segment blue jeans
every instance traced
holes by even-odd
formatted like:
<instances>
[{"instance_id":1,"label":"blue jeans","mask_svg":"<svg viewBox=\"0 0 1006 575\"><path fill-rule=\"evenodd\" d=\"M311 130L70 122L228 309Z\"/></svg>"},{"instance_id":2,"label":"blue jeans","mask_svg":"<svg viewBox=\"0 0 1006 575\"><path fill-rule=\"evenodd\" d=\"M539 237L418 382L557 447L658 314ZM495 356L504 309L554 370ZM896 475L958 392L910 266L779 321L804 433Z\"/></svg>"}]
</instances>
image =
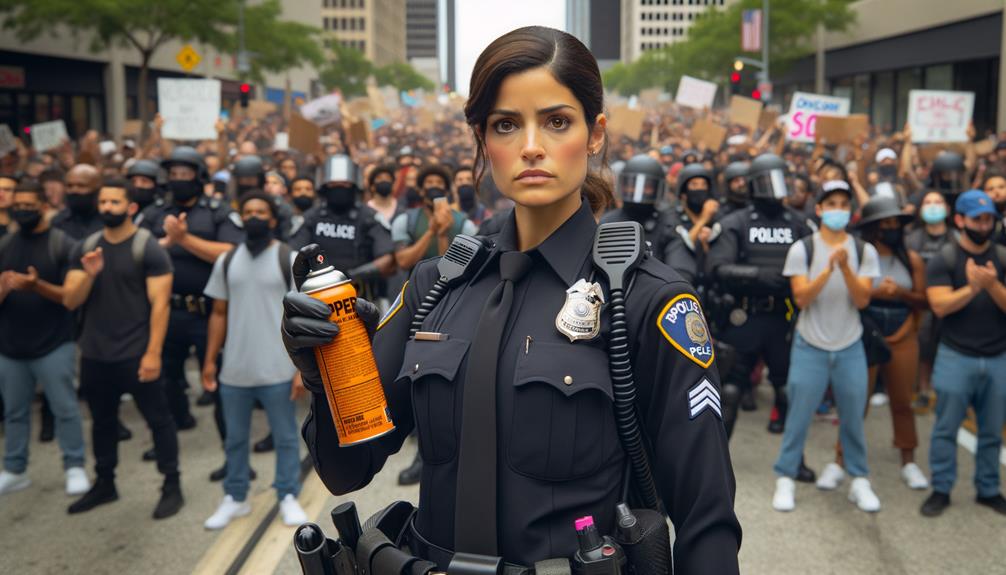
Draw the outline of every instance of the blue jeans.
<instances>
[{"instance_id":1,"label":"blue jeans","mask_svg":"<svg viewBox=\"0 0 1006 575\"><path fill-rule=\"evenodd\" d=\"M67 342L41 358L26 360L10 358L0 354L0 392L4 399L5 431L6 435L3 468L12 473L25 473L28 464L30 436L30 409L37 383L41 384L54 415L55 431L63 456L64 469L83 466L85 449L83 440L81 419L77 396L73 383L75 368L75 347L73 343Z\"/></svg>"},{"instance_id":2,"label":"blue jeans","mask_svg":"<svg viewBox=\"0 0 1006 575\"><path fill-rule=\"evenodd\" d=\"M977 417L978 435L974 483L979 497L993 496L999 493L999 457L1002 440L1001 433L1006 415L1006 354L992 357L975 357L962 354L940 343L937 351L932 379L937 395L936 420L933 429L929 456L933 490L943 493L950 493L956 479L957 433L965 417L968 406L973 405Z\"/></svg>"},{"instance_id":3,"label":"blue jeans","mask_svg":"<svg viewBox=\"0 0 1006 575\"><path fill-rule=\"evenodd\" d=\"M276 460L275 479L273 485L280 500L288 494L298 496L301 488L299 479L300 461L295 406L290 397L292 383L288 382L264 386L242 387L220 383L219 387L223 412L227 431L225 439L226 465L226 475L223 486L225 494L232 496L237 501L245 501L249 488L249 439L251 415L256 398L264 406L275 446Z\"/></svg>"},{"instance_id":4,"label":"blue jeans","mask_svg":"<svg viewBox=\"0 0 1006 575\"><path fill-rule=\"evenodd\" d=\"M780 453L773 469L777 475L795 478L801 461L807 434L814 412L820 404L830 381L840 417L840 440L844 454L845 468L854 477L868 476L865 436L863 423L867 398L868 374L866 355L861 340L844 349L832 352L817 348L808 343L797 333L794 337L787 388L789 406Z\"/></svg>"}]
</instances>

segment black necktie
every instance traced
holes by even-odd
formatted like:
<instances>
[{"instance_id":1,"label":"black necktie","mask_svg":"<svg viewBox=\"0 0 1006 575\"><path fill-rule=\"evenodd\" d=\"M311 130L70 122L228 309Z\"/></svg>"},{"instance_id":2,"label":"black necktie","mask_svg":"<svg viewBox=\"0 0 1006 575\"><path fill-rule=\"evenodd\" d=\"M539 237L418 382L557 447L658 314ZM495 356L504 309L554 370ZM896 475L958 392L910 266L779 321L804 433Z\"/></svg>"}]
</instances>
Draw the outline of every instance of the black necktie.
<instances>
[{"instance_id":1,"label":"black necktie","mask_svg":"<svg viewBox=\"0 0 1006 575\"><path fill-rule=\"evenodd\" d=\"M497 476L496 375L502 337L513 302L514 285L532 266L532 259L524 253L514 251L502 253L499 258L501 282L490 294L480 316L475 338L470 350L464 385L462 423L456 493L455 524L455 551L493 556L497 556Z\"/></svg>"}]
</instances>

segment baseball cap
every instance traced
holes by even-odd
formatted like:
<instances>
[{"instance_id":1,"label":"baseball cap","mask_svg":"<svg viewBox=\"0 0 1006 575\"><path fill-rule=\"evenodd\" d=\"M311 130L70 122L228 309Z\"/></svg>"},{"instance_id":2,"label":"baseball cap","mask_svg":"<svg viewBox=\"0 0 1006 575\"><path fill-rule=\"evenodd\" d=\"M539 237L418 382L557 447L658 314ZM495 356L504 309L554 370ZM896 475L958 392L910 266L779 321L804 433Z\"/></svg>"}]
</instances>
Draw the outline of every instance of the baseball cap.
<instances>
[{"instance_id":1,"label":"baseball cap","mask_svg":"<svg viewBox=\"0 0 1006 575\"><path fill-rule=\"evenodd\" d=\"M973 189L960 194L957 199L955 205L955 212L969 218L976 218L983 214L989 214L996 215L996 210L993 201L984 191Z\"/></svg>"},{"instance_id":2,"label":"baseball cap","mask_svg":"<svg viewBox=\"0 0 1006 575\"><path fill-rule=\"evenodd\" d=\"M851 199L853 196L849 184L843 180L830 180L821 184L816 200L818 204L822 203L826 198L835 193L844 193Z\"/></svg>"},{"instance_id":3,"label":"baseball cap","mask_svg":"<svg viewBox=\"0 0 1006 575\"><path fill-rule=\"evenodd\" d=\"M885 160L897 160L897 153L893 149L889 148L883 148L876 153L875 160L878 163Z\"/></svg>"},{"instance_id":4,"label":"baseball cap","mask_svg":"<svg viewBox=\"0 0 1006 575\"><path fill-rule=\"evenodd\" d=\"M664 145L666 146L661 147L659 151L660 155L672 155L673 153L673 147L668 145Z\"/></svg>"}]
</instances>

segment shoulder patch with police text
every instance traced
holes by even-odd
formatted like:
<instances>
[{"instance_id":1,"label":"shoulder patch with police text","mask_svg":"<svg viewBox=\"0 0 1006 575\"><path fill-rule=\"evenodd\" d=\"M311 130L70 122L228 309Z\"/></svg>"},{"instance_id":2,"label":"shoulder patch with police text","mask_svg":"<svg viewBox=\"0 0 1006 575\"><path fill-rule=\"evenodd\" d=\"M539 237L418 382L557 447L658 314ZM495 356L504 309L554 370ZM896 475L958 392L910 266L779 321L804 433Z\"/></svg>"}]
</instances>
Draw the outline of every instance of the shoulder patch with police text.
<instances>
[{"instance_id":1,"label":"shoulder patch with police text","mask_svg":"<svg viewBox=\"0 0 1006 575\"><path fill-rule=\"evenodd\" d=\"M714 360L714 352L709 330L700 305L696 297L690 294L682 294L675 297L664 306L657 319L657 326L666 339L683 355L703 368L709 368Z\"/></svg>"},{"instance_id":2,"label":"shoulder patch with police text","mask_svg":"<svg viewBox=\"0 0 1006 575\"><path fill-rule=\"evenodd\" d=\"M404 302L404 293L409 283L407 280L403 285L398 295L380 321L375 331L381 329L386 323L392 319L403 306Z\"/></svg>"}]
</instances>

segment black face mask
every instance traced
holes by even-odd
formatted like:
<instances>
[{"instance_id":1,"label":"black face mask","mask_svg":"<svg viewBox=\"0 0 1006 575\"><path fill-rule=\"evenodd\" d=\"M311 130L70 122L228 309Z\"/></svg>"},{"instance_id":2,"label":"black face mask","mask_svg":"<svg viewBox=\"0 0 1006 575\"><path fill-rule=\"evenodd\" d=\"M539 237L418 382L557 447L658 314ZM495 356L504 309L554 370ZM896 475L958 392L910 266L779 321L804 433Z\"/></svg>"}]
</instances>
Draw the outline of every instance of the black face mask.
<instances>
[{"instance_id":1,"label":"black face mask","mask_svg":"<svg viewBox=\"0 0 1006 575\"><path fill-rule=\"evenodd\" d=\"M18 224L20 232L24 235L31 235L41 220L42 215L40 211L36 210L21 210L15 209L11 211L11 217Z\"/></svg>"},{"instance_id":2,"label":"black face mask","mask_svg":"<svg viewBox=\"0 0 1006 575\"><path fill-rule=\"evenodd\" d=\"M879 231L879 240L886 245L892 248L898 248L902 246L904 239L904 235L902 229L885 229Z\"/></svg>"},{"instance_id":3,"label":"black face mask","mask_svg":"<svg viewBox=\"0 0 1006 575\"><path fill-rule=\"evenodd\" d=\"M392 192L393 186L391 182L380 182L375 185L375 190L376 194L382 197L388 197Z\"/></svg>"},{"instance_id":4,"label":"black face mask","mask_svg":"<svg viewBox=\"0 0 1006 575\"><path fill-rule=\"evenodd\" d=\"M882 180L891 181L895 179L897 175L897 166L893 165L880 165L877 169L878 175Z\"/></svg>"},{"instance_id":5,"label":"black face mask","mask_svg":"<svg viewBox=\"0 0 1006 575\"><path fill-rule=\"evenodd\" d=\"M445 197L445 191L443 188L433 187L425 189L426 203L430 206L432 206L434 200L440 198Z\"/></svg>"},{"instance_id":6,"label":"black face mask","mask_svg":"<svg viewBox=\"0 0 1006 575\"><path fill-rule=\"evenodd\" d=\"M251 253L256 256L264 250L268 246L272 239L272 231L269 225L269 220L256 217L252 217L244 220L244 228L246 236L246 244Z\"/></svg>"},{"instance_id":7,"label":"black face mask","mask_svg":"<svg viewBox=\"0 0 1006 575\"><path fill-rule=\"evenodd\" d=\"M335 212L343 212L347 211L354 206L356 198L356 188L340 186L341 187L333 187L325 188L324 193L329 209Z\"/></svg>"},{"instance_id":8,"label":"black face mask","mask_svg":"<svg viewBox=\"0 0 1006 575\"><path fill-rule=\"evenodd\" d=\"M735 191L731 189L727 191L726 198L728 202L736 206L745 206L748 202L748 194L746 188L741 188L743 189Z\"/></svg>"},{"instance_id":9,"label":"black face mask","mask_svg":"<svg viewBox=\"0 0 1006 575\"><path fill-rule=\"evenodd\" d=\"M293 196L291 200L294 206L302 212L305 212L313 207L315 202L314 198L310 196L305 196L299 195L297 196Z\"/></svg>"},{"instance_id":10,"label":"black face mask","mask_svg":"<svg viewBox=\"0 0 1006 575\"><path fill-rule=\"evenodd\" d=\"M106 228L117 228L123 224L128 216L127 212L120 213L118 214L110 212L101 212L100 216Z\"/></svg>"},{"instance_id":11,"label":"black face mask","mask_svg":"<svg viewBox=\"0 0 1006 575\"><path fill-rule=\"evenodd\" d=\"M773 217L778 215L784 210L784 206L781 202L774 200L770 200L762 198L754 198L752 201L757 211L768 216Z\"/></svg>"},{"instance_id":12,"label":"black face mask","mask_svg":"<svg viewBox=\"0 0 1006 575\"><path fill-rule=\"evenodd\" d=\"M982 231L978 231L964 226L964 232L971 241L977 245L982 245L989 241L994 230Z\"/></svg>"},{"instance_id":13,"label":"black face mask","mask_svg":"<svg viewBox=\"0 0 1006 575\"><path fill-rule=\"evenodd\" d=\"M686 203L688 209L696 215L701 214L704 204L709 198L709 194L708 190L687 190Z\"/></svg>"},{"instance_id":14,"label":"black face mask","mask_svg":"<svg viewBox=\"0 0 1006 575\"><path fill-rule=\"evenodd\" d=\"M185 203L196 197L200 194L202 187L200 183L196 180L173 180L168 182L168 187L172 194L174 201Z\"/></svg>"},{"instance_id":15,"label":"black face mask","mask_svg":"<svg viewBox=\"0 0 1006 575\"><path fill-rule=\"evenodd\" d=\"M156 198L156 188L144 188L132 187L130 190L130 196L133 201L138 204L140 210L141 210L152 204Z\"/></svg>"},{"instance_id":16,"label":"black face mask","mask_svg":"<svg viewBox=\"0 0 1006 575\"><path fill-rule=\"evenodd\" d=\"M474 186L466 185L458 186L457 194L458 192L459 205L463 211L467 212L473 209L476 205L476 192Z\"/></svg>"},{"instance_id":17,"label":"black face mask","mask_svg":"<svg viewBox=\"0 0 1006 575\"><path fill-rule=\"evenodd\" d=\"M76 194L68 193L65 196L65 202L72 214L79 216L87 216L92 214L97 210L96 195L95 193Z\"/></svg>"}]
</instances>

